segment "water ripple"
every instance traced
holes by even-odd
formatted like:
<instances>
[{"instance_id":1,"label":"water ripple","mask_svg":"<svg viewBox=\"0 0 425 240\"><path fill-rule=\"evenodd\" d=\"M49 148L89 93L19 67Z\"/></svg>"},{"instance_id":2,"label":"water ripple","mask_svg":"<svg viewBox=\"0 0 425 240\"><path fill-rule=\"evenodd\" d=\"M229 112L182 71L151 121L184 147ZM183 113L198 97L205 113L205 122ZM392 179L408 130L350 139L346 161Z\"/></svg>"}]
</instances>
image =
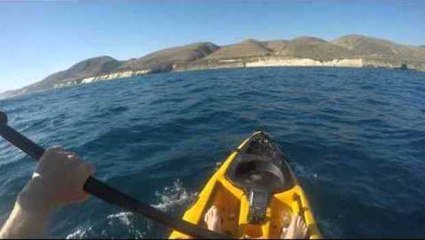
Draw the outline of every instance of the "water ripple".
<instances>
[{"instance_id":1,"label":"water ripple","mask_svg":"<svg viewBox=\"0 0 425 240\"><path fill-rule=\"evenodd\" d=\"M292 68L262 68L258 69L228 69L149 75L126 80L111 81L28 95L0 101L0 107L10 115L10 124L44 146L59 144L79 153L88 161L95 163L98 177L121 190L177 216L181 215L196 192L200 190L219 163L242 139L257 129L265 130L280 144L305 189L324 235L330 237L425 237L423 225L425 221L425 177L425 108L424 73L417 72L374 69ZM122 211L98 200L92 199L84 204L65 208L56 214L50 232L60 238L135 238L167 236L168 230L145 219ZM34 165L28 158L0 139L0 221L5 219L17 194L30 176Z\"/></svg>"}]
</instances>

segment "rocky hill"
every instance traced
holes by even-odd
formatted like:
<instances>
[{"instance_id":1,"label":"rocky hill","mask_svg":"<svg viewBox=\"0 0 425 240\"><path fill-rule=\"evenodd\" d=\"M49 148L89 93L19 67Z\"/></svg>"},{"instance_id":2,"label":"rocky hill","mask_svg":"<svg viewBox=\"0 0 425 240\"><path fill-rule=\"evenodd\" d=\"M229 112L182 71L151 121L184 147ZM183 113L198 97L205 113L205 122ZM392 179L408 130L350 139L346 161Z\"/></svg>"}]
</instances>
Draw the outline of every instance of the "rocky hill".
<instances>
[{"instance_id":1,"label":"rocky hill","mask_svg":"<svg viewBox=\"0 0 425 240\"><path fill-rule=\"evenodd\" d=\"M137 59L133 59L129 60L122 65L119 69L122 70L137 70L144 69L150 72L159 72L170 71L181 66L205 57L216 51L219 47L213 43L207 42L202 42L183 46L170 48L158 51L147 55Z\"/></svg>"},{"instance_id":2,"label":"rocky hill","mask_svg":"<svg viewBox=\"0 0 425 240\"><path fill-rule=\"evenodd\" d=\"M263 43L253 39L249 39L239 43L226 46L224 46L204 58L205 60L214 59L229 59L249 57L262 56L267 56L272 54L272 50L266 47Z\"/></svg>"},{"instance_id":3,"label":"rocky hill","mask_svg":"<svg viewBox=\"0 0 425 240\"><path fill-rule=\"evenodd\" d=\"M122 64L121 62L111 57L107 56L101 56L84 60L72 66L66 70L60 71L52 74L48 76L42 80L17 91L17 93L23 93L53 88L57 85L61 83L65 83L69 81L83 79L88 77L93 76L111 73L117 70ZM10 95L14 92L9 92Z\"/></svg>"},{"instance_id":4,"label":"rocky hill","mask_svg":"<svg viewBox=\"0 0 425 240\"><path fill-rule=\"evenodd\" d=\"M376 38L368 37L360 35L348 35L332 41L333 45L334 44L345 48L351 50L354 56L369 58L384 59L388 59L406 61L423 61L425 58L425 52L421 49L417 47L398 44L390 41Z\"/></svg>"},{"instance_id":5,"label":"rocky hill","mask_svg":"<svg viewBox=\"0 0 425 240\"><path fill-rule=\"evenodd\" d=\"M296 58L309 58L311 59L325 61L342 58L347 58L351 57L351 52L347 49L328 42L322 39L313 37L300 37L289 41L281 42L277 41L273 41L267 42L267 45L273 48L276 55L291 57Z\"/></svg>"},{"instance_id":6,"label":"rocky hill","mask_svg":"<svg viewBox=\"0 0 425 240\"><path fill-rule=\"evenodd\" d=\"M348 35L332 41L333 44L349 49L352 53L353 57L361 58L364 59L365 65L370 64L372 67L380 63L383 65L387 64L390 67L396 67L397 65L404 66L407 68L421 70L425 70L424 66L425 56L425 49L420 48L420 47L404 45L386 40L360 35Z\"/></svg>"},{"instance_id":7,"label":"rocky hill","mask_svg":"<svg viewBox=\"0 0 425 240\"><path fill-rule=\"evenodd\" d=\"M409 69L425 71L425 47L421 47L404 45L382 39L360 35L347 35L331 41L313 37L300 37L290 40L259 41L254 39L249 39L239 43L220 47L210 42L193 43L188 45L164 49L139 58L135 58L124 61L120 61L108 56L104 56L88 59L80 62L63 71L52 74L38 82L21 89L5 92L2 96L11 96L36 91L87 83L96 81L109 80L159 72L179 71L216 68L249 67L280 66L321 66L344 67L379 67Z\"/></svg>"}]
</instances>

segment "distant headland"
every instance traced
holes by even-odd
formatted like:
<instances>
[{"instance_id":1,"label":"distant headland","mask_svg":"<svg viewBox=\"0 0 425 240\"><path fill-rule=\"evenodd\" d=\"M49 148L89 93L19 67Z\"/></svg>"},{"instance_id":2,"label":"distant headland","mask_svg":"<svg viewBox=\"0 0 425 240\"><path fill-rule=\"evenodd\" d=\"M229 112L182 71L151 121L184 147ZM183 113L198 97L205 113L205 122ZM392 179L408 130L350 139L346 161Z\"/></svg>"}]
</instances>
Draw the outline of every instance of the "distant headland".
<instances>
[{"instance_id":1,"label":"distant headland","mask_svg":"<svg viewBox=\"0 0 425 240\"><path fill-rule=\"evenodd\" d=\"M164 49L139 58L134 58L124 61L120 61L108 56L102 56L84 60L70 67L69 69L54 73L40 81L20 89L5 92L1 94L3 98L38 91L89 83L163 72L226 68L238 68L284 66L315 66L338 67L379 67L425 71L425 48L421 46L408 46L386 40L360 35L347 35L332 41L328 41L314 37L301 37L290 40L259 41L250 39L231 45L219 46L210 42L193 43L188 45Z\"/></svg>"}]
</instances>

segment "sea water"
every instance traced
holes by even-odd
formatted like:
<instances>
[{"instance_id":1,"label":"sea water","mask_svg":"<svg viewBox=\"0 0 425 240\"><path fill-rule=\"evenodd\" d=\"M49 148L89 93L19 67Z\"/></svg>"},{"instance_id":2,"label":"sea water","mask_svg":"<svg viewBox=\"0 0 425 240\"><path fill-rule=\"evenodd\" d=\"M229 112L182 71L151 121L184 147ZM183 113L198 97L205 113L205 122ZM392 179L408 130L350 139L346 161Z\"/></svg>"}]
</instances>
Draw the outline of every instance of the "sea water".
<instances>
[{"instance_id":1,"label":"sea water","mask_svg":"<svg viewBox=\"0 0 425 240\"><path fill-rule=\"evenodd\" d=\"M0 108L8 113L10 125L45 147L59 145L76 152L88 161L96 165L96 177L134 197L174 216L181 216L219 164L243 139L259 129L267 132L286 154L309 199L320 228L326 237L425 237L425 73L410 71L375 69L311 68L258 68L197 71L148 75L134 78L90 84L21 96L0 101ZM47 230L51 236L65 238L125 238L166 237L170 230L151 221L91 197L86 203L66 207L55 212ZM0 139L0 224L4 221L11 210L17 195L30 177L35 165L31 159L5 141Z\"/></svg>"}]
</instances>

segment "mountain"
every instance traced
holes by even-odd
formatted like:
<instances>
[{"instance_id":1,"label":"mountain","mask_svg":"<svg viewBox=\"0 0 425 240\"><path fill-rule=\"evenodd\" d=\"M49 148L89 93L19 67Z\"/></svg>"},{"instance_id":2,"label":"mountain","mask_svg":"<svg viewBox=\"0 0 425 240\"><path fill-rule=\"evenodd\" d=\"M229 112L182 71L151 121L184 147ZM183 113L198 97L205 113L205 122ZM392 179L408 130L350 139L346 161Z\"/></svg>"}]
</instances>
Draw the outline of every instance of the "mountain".
<instances>
[{"instance_id":1,"label":"mountain","mask_svg":"<svg viewBox=\"0 0 425 240\"><path fill-rule=\"evenodd\" d=\"M216 51L219 47L213 43L207 42L201 42L178 47L169 48L152 53L137 59L132 59L124 63L119 69L122 70L134 70L145 69L151 72L159 72L170 71L178 67L202 58Z\"/></svg>"},{"instance_id":2,"label":"mountain","mask_svg":"<svg viewBox=\"0 0 425 240\"><path fill-rule=\"evenodd\" d=\"M316 60L321 60L323 61L341 58L347 58L351 56L351 52L347 49L330 43L322 39L314 37L300 37L292 40L283 42L281 41L274 41L266 42L267 45L274 49L276 55L298 58L308 58Z\"/></svg>"},{"instance_id":3,"label":"mountain","mask_svg":"<svg viewBox=\"0 0 425 240\"><path fill-rule=\"evenodd\" d=\"M25 93L94 82L95 81L109 80L159 72L177 71L218 68L254 67L275 66L317 66L340 67L379 67L403 69L412 69L425 71L425 48L423 47L405 45L382 39L356 34L351 34L331 41L309 36L300 37L288 40L259 41L251 38L235 44L220 46L210 42L202 42L160 50L138 58L133 58L126 61L120 61L108 56L102 56L88 59L80 62L65 70L50 75L38 82L20 89L6 92L0 95L8 97Z\"/></svg>"},{"instance_id":4,"label":"mountain","mask_svg":"<svg viewBox=\"0 0 425 240\"><path fill-rule=\"evenodd\" d=\"M266 47L263 43L253 39L249 39L236 44L230 45L221 47L221 48L209 55L204 58L205 60L220 59L229 59L249 57L263 56L267 56L272 54L272 50Z\"/></svg>"},{"instance_id":5,"label":"mountain","mask_svg":"<svg viewBox=\"0 0 425 240\"><path fill-rule=\"evenodd\" d=\"M344 36L331 42L334 44L345 48L351 50L354 56L359 57L377 59L393 60L406 61L425 61L425 51L417 47L404 45L393 42L386 40L360 35L354 35L350 35Z\"/></svg>"},{"instance_id":6,"label":"mountain","mask_svg":"<svg viewBox=\"0 0 425 240\"><path fill-rule=\"evenodd\" d=\"M55 73L48 76L42 80L26 87L21 91L28 92L52 88L57 84L61 82L65 82L70 80L81 79L94 76L106 74L113 72L121 66L121 62L111 57L107 56L98 57L87 59L76 64L72 66L66 70Z\"/></svg>"},{"instance_id":7,"label":"mountain","mask_svg":"<svg viewBox=\"0 0 425 240\"><path fill-rule=\"evenodd\" d=\"M254 39L248 39L239 43L230 45L223 46L218 49L205 57L198 60L190 63L186 65L184 69L195 70L199 69L218 68L229 68L244 67L244 61L253 57L262 57L271 56L274 52L270 49L263 43Z\"/></svg>"},{"instance_id":8,"label":"mountain","mask_svg":"<svg viewBox=\"0 0 425 240\"><path fill-rule=\"evenodd\" d=\"M280 51L287 46L287 44L291 41L285 40L270 40L272 41L267 41L263 42L264 46L265 46L272 51L276 53Z\"/></svg>"}]
</instances>

